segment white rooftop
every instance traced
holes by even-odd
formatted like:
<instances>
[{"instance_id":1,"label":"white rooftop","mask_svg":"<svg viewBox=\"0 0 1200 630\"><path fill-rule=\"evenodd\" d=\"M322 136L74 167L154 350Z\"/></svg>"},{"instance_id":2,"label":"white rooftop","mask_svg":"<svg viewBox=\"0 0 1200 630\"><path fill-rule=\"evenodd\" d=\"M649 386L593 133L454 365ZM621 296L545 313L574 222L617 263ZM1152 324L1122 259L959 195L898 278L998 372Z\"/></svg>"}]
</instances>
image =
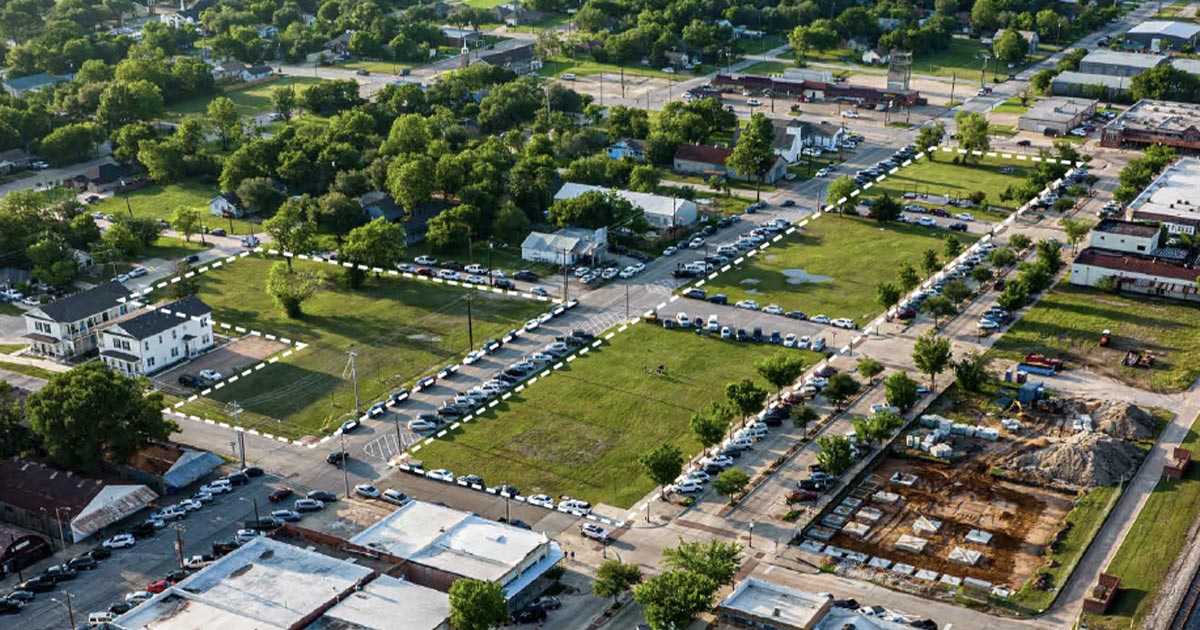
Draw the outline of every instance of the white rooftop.
<instances>
[{"instance_id":1,"label":"white rooftop","mask_svg":"<svg viewBox=\"0 0 1200 630\"><path fill-rule=\"evenodd\" d=\"M1106 49L1096 49L1090 51L1081 60L1080 65L1095 63L1149 69L1153 68L1167 60L1166 56L1157 54L1117 51Z\"/></svg>"},{"instance_id":2,"label":"white rooftop","mask_svg":"<svg viewBox=\"0 0 1200 630\"><path fill-rule=\"evenodd\" d=\"M1183 38L1190 38L1200 34L1200 25L1187 22L1152 20L1140 23L1129 30L1129 34L1159 35Z\"/></svg>"},{"instance_id":3,"label":"white rooftop","mask_svg":"<svg viewBox=\"0 0 1200 630\"><path fill-rule=\"evenodd\" d=\"M695 206L694 202L684 199L652 194L577 183L565 183L554 196L554 200L571 199L590 191L607 192L613 192L633 205L642 208L644 213L666 217L674 217L679 210L690 205Z\"/></svg>"},{"instance_id":4,"label":"white rooftop","mask_svg":"<svg viewBox=\"0 0 1200 630\"><path fill-rule=\"evenodd\" d=\"M288 628L372 573L369 568L263 537L259 537L230 553L213 564L119 618L117 624L129 630L198 630L204 628L219 628L223 630L266 630Z\"/></svg>"},{"instance_id":5,"label":"white rooftop","mask_svg":"<svg viewBox=\"0 0 1200 630\"><path fill-rule=\"evenodd\" d=\"M1039 101L1032 105L1023 116L1034 120L1042 120L1068 122L1093 108L1098 103L1094 99L1059 97L1051 97Z\"/></svg>"},{"instance_id":6,"label":"white rooftop","mask_svg":"<svg viewBox=\"0 0 1200 630\"><path fill-rule=\"evenodd\" d=\"M1200 220L1200 200L1196 196L1196 191L1200 189L1200 160L1193 157L1184 157L1168 167L1144 190L1128 206L1133 213L1144 212L1165 216Z\"/></svg>"},{"instance_id":7,"label":"white rooftop","mask_svg":"<svg viewBox=\"0 0 1200 630\"><path fill-rule=\"evenodd\" d=\"M538 563L555 563L563 554L546 535L485 519L471 513L420 501L412 501L353 537L350 542L384 551L389 554L466 577L497 581L509 587L509 593L516 591L508 582Z\"/></svg>"},{"instance_id":8,"label":"white rooftop","mask_svg":"<svg viewBox=\"0 0 1200 630\"><path fill-rule=\"evenodd\" d=\"M780 627L795 627L802 628L811 627L825 616L830 607L830 600L823 596L791 588L770 582L748 577L741 582L736 588L720 605L722 609L739 612L762 619L772 619L790 625Z\"/></svg>"},{"instance_id":9,"label":"white rooftop","mask_svg":"<svg viewBox=\"0 0 1200 630\"><path fill-rule=\"evenodd\" d=\"M382 575L329 609L315 625L309 626L310 630L325 628L385 629L397 627L397 620L403 620L404 630L436 630L442 628L450 614L450 606L447 594L400 579Z\"/></svg>"}]
</instances>

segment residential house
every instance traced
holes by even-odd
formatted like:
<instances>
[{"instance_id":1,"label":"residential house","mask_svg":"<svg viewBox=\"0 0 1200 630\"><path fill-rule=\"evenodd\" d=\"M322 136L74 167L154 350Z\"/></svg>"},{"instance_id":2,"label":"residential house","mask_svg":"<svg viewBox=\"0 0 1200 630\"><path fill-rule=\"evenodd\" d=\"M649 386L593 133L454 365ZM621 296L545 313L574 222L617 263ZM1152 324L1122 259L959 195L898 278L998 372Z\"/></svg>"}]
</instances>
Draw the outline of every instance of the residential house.
<instances>
[{"instance_id":1,"label":"residential house","mask_svg":"<svg viewBox=\"0 0 1200 630\"><path fill-rule=\"evenodd\" d=\"M269 66L264 64L260 64L246 68L239 73L238 77L241 82L256 82L265 80L271 78L274 73L273 69Z\"/></svg>"},{"instance_id":2,"label":"residential house","mask_svg":"<svg viewBox=\"0 0 1200 630\"><path fill-rule=\"evenodd\" d=\"M210 307L195 296L189 296L175 302L149 308L121 319L101 332L100 355L103 362L114 370L132 376L150 375L175 364L196 357L215 345Z\"/></svg>"},{"instance_id":3,"label":"residential house","mask_svg":"<svg viewBox=\"0 0 1200 630\"><path fill-rule=\"evenodd\" d=\"M1141 48L1157 51L1169 49L1178 50L1185 46L1195 46L1200 33L1200 25L1190 22L1154 20L1140 22L1124 35L1124 40Z\"/></svg>"},{"instance_id":4,"label":"residential house","mask_svg":"<svg viewBox=\"0 0 1200 630\"><path fill-rule=\"evenodd\" d=\"M260 24L255 27L258 37L264 39L273 39L279 36L279 30L276 26L267 24Z\"/></svg>"},{"instance_id":5,"label":"residential house","mask_svg":"<svg viewBox=\"0 0 1200 630\"><path fill-rule=\"evenodd\" d=\"M84 250L74 248L70 248L69 252L75 260L81 269L90 269L94 264L93 256L88 252Z\"/></svg>"},{"instance_id":6,"label":"residential house","mask_svg":"<svg viewBox=\"0 0 1200 630\"><path fill-rule=\"evenodd\" d=\"M210 215L228 218L240 218L244 216L245 212L240 199L234 191L221 192L221 193L209 201Z\"/></svg>"},{"instance_id":7,"label":"residential house","mask_svg":"<svg viewBox=\"0 0 1200 630\"><path fill-rule=\"evenodd\" d=\"M646 193L574 183L565 183L554 196L554 200L571 199L590 191L611 192L641 209L647 222L655 228L665 228L693 224L697 219L698 207L693 201Z\"/></svg>"},{"instance_id":8,"label":"residential house","mask_svg":"<svg viewBox=\"0 0 1200 630\"><path fill-rule=\"evenodd\" d=\"M757 180L756 176L744 176L725 165L734 150L724 147L682 144L673 159L673 170L677 173L691 175L727 177L744 180ZM787 175L787 162L781 157L777 156L774 165L764 177L764 183L772 184Z\"/></svg>"},{"instance_id":9,"label":"residential house","mask_svg":"<svg viewBox=\"0 0 1200 630\"><path fill-rule=\"evenodd\" d=\"M497 21L511 27L533 24L542 21L545 17L544 13L522 7L519 2L507 2L497 6L493 9Z\"/></svg>"},{"instance_id":10,"label":"residential house","mask_svg":"<svg viewBox=\"0 0 1200 630\"><path fill-rule=\"evenodd\" d=\"M45 73L40 73L16 78L7 78L0 84L8 95L15 97L22 97L30 93L53 87L60 83L69 81L71 76L58 76Z\"/></svg>"},{"instance_id":11,"label":"residential house","mask_svg":"<svg viewBox=\"0 0 1200 630\"><path fill-rule=\"evenodd\" d=\"M95 193L130 190L139 187L145 183L143 167L133 164L121 164L109 162L89 168L84 175L84 185L89 192Z\"/></svg>"},{"instance_id":12,"label":"residential house","mask_svg":"<svg viewBox=\"0 0 1200 630\"><path fill-rule=\"evenodd\" d=\"M875 65L883 65L888 63L889 57L888 51L883 49L867 49L861 54L861 59L864 64Z\"/></svg>"},{"instance_id":13,"label":"residential house","mask_svg":"<svg viewBox=\"0 0 1200 630\"><path fill-rule=\"evenodd\" d=\"M789 163L794 163L801 159L804 144L801 132L806 124L798 121L791 121L772 119L773 129L772 146L776 154L781 157ZM734 144L740 138L742 129L740 129L734 133Z\"/></svg>"},{"instance_id":14,"label":"residential house","mask_svg":"<svg viewBox=\"0 0 1200 630\"><path fill-rule=\"evenodd\" d=\"M847 132L844 126L833 124L829 121L823 120L818 124L805 121L793 120L788 124L801 139L804 148L815 148L825 151L837 151L846 137Z\"/></svg>"},{"instance_id":15,"label":"residential house","mask_svg":"<svg viewBox=\"0 0 1200 630\"><path fill-rule=\"evenodd\" d=\"M1038 34L1034 31L1018 30L1017 32L1025 41L1028 45L1028 54L1036 54L1040 41ZM998 29L992 37L993 45L1007 29Z\"/></svg>"},{"instance_id":16,"label":"residential house","mask_svg":"<svg viewBox=\"0 0 1200 630\"><path fill-rule=\"evenodd\" d=\"M476 61L511 70L519 75L531 74L542 67L542 62L536 58L535 44L531 41L516 47L501 51L490 51L480 54Z\"/></svg>"},{"instance_id":17,"label":"residential house","mask_svg":"<svg viewBox=\"0 0 1200 630\"><path fill-rule=\"evenodd\" d=\"M618 141L614 143L607 148L607 155L609 159L619 160L628 158L640 162L645 162L645 148L646 144L644 140L632 139L627 138Z\"/></svg>"},{"instance_id":18,"label":"residential house","mask_svg":"<svg viewBox=\"0 0 1200 630\"><path fill-rule=\"evenodd\" d=\"M603 258L608 246L607 237L607 228L600 228L596 230L568 227L552 233L532 231L521 244L522 259L526 261L559 265L573 266L582 261L594 262Z\"/></svg>"},{"instance_id":19,"label":"residential house","mask_svg":"<svg viewBox=\"0 0 1200 630\"><path fill-rule=\"evenodd\" d=\"M35 157L22 149L11 149L6 151L0 152L0 173L7 173L13 171L27 168L35 159Z\"/></svg>"},{"instance_id":20,"label":"residential house","mask_svg":"<svg viewBox=\"0 0 1200 630\"><path fill-rule=\"evenodd\" d=\"M355 31L348 30L328 41L323 45L321 50L306 55L306 61L315 62L322 58L329 59L335 59L342 58L348 55L349 51L349 42Z\"/></svg>"},{"instance_id":21,"label":"residential house","mask_svg":"<svg viewBox=\"0 0 1200 630\"><path fill-rule=\"evenodd\" d=\"M249 67L237 60L225 60L225 61L215 64L210 71L215 82L220 83L238 80L243 72Z\"/></svg>"},{"instance_id":22,"label":"residential house","mask_svg":"<svg viewBox=\"0 0 1200 630\"><path fill-rule=\"evenodd\" d=\"M880 30L884 32L889 32L899 28L902 23L901 19L888 17L877 18L877 25Z\"/></svg>"},{"instance_id":23,"label":"residential house","mask_svg":"<svg viewBox=\"0 0 1200 630\"><path fill-rule=\"evenodd\" d=\"M671 50L664 53L668 66L680 68L690 67L695 60L686 53Z\"/></svg>"},{"instance_id":24,"label":"residential house","mask_svg":"<svg viewBox=\"0 0 1200 630\"><path fill-rule=\"evenodd\" d=\"M201 27L201 13L206 9L216 5L215 0L198 0L189 6L185 5L184 0L180 0L180 5L179 9L173 12L165 12L160 15L160 21L173 28L182 28L185 26Z\"/></svg>"},{"instance_id":25,"label":"residential house","mask_svg":"<svg viewBox=\"0 0 1200 630\"><path fill-rule=\"evenodd\" d=\"M69 360L84 354L98 347L101 331L131 310L127 301L132 294L125 286L117 282L104 282L93 288L26 311L23 316L26 324L25 338L29 339L29 351L61 360Z\"/></svg>"},{"instance_id":26,"label":"residential house","mask_svg":"<svg viewBox=\"0 0 1200 630\"><path fill-rule=\"evenodd\" d=\"M424 241L428 227L428 221L437 216L443 207L439 204L429 203L421 205L413 213L407 213L403 207L395 201L389 193L382 191L372 191L361 196L359 201L364 210L367 221L382 217L391 222L400 222L405 230L407 244L411 245Z\"/></svg>"},{"instance_id":27,"label":"residential house","mask_svg":"<svg viewBox=\"0 0 1200 630\"><path fill-rule=\"evenodd\" d=\"M1074 285L1095 287L1114 279L1122 291L1200 302L1200 296L1197 292L1196 279L1200 271L1200 258L1191 250L1163 246L1167 240L1166 226L1111 219L1106 219L1097 224L1091 232L1089 246L1079 253L1072 263L1069 281Z\"/></svg>"},{"instance_id":28,"label":"residential house","mask_svg":"<svg viewBox=\"0 0 1200 630\"><path fill-rule=\"evenodd\" d=\"M465 46L476 48L482 45L483 35L479 29L473 28L466 29L462 28L444 27L441 30L444 45L459 48Z\"/></svg>"}]
</instances>

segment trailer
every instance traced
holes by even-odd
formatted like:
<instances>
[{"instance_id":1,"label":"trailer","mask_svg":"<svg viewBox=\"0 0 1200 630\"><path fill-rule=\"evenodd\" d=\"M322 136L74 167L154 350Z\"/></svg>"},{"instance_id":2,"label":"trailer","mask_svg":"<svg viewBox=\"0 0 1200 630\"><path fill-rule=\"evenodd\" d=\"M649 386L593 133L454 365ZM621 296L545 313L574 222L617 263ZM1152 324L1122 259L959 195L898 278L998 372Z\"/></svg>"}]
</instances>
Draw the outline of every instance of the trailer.
<instances>
[{"instance_id":1,"label":"trailer","mask_svg":"<svg viewBox=\"0 0 1200 630\"><path fill-rule=\"evenodd\" d=\"M1026 363L1020 363L1017 367L1018 371L1022 371L1031 374L1035 374L1045 376L1053 376L1056 372L1054 368L1038 365L1034 365Z\"/></svg>"},{"instance_id":2,"label":"trailer","mask_svg":"<svg viewBox=\"0 0 1200 630\"><path fill-rule=\"evenodd\" d=\"M1028 353L1025 358L1024 363L1030 365L1036 365L1051 368L1057 371L1064 369L1064 363L1061 359L1053 358L1037 353Z\"/></svg>"}]
</instances>

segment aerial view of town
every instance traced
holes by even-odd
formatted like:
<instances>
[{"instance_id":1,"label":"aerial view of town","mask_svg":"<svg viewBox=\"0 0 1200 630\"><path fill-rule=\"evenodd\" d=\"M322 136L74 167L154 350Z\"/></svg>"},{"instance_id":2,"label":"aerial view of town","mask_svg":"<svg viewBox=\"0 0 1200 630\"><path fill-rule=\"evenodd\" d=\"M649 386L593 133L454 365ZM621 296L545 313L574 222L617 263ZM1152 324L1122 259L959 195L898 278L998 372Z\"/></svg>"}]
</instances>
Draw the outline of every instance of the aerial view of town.
<instances>
[{"instance_id":1,"label":"aerial view of town","mask_svg":"<svg viewBox=\"0 0 1200 630\"><path fill-rule=\"evenodd\" d=\"M0 0L0 630L483 630L514 626L560 630L1200 630L1200 447L1200 0Z\"/></svg>"}]
</instances>

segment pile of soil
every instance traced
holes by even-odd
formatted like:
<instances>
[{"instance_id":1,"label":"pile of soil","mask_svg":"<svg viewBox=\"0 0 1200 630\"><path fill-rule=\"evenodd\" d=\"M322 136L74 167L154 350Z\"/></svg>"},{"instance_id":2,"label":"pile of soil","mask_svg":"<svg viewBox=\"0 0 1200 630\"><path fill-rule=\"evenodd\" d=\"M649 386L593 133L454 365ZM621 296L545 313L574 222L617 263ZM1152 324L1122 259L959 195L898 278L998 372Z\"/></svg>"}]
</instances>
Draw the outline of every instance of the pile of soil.
<instances>
[{"instance_id":1,"label":"pile of soil","mask_svg":"<svg viewBox=\"0 0 1200 630\"><path fill-rule=\"evenodd\" d=\"M1148 439L1154 436L1156 420L1152 414L1137 406L1124 402L1100 402L1089 413L1093 419L1095 430L1105 433L1111 436L1127 440L1135 440Z\"/></svg>"},{"instance_id":2,"label":"pile of soil","mask_svg":"<svg viewBox=\"0 0 1200 630\"><path fill-rule=\"evenodd\" d=\"M1132 476L1143 456L1143 452L1131 443L1102 433L1091 432L1075 434L1065 440L1055 441L1044 447L1029 451L1015 458L1007 467L1025 475L1052 483L1069 485L1082 488L1115 485L1125 477Z\"/></svg>"}]
</instances>

